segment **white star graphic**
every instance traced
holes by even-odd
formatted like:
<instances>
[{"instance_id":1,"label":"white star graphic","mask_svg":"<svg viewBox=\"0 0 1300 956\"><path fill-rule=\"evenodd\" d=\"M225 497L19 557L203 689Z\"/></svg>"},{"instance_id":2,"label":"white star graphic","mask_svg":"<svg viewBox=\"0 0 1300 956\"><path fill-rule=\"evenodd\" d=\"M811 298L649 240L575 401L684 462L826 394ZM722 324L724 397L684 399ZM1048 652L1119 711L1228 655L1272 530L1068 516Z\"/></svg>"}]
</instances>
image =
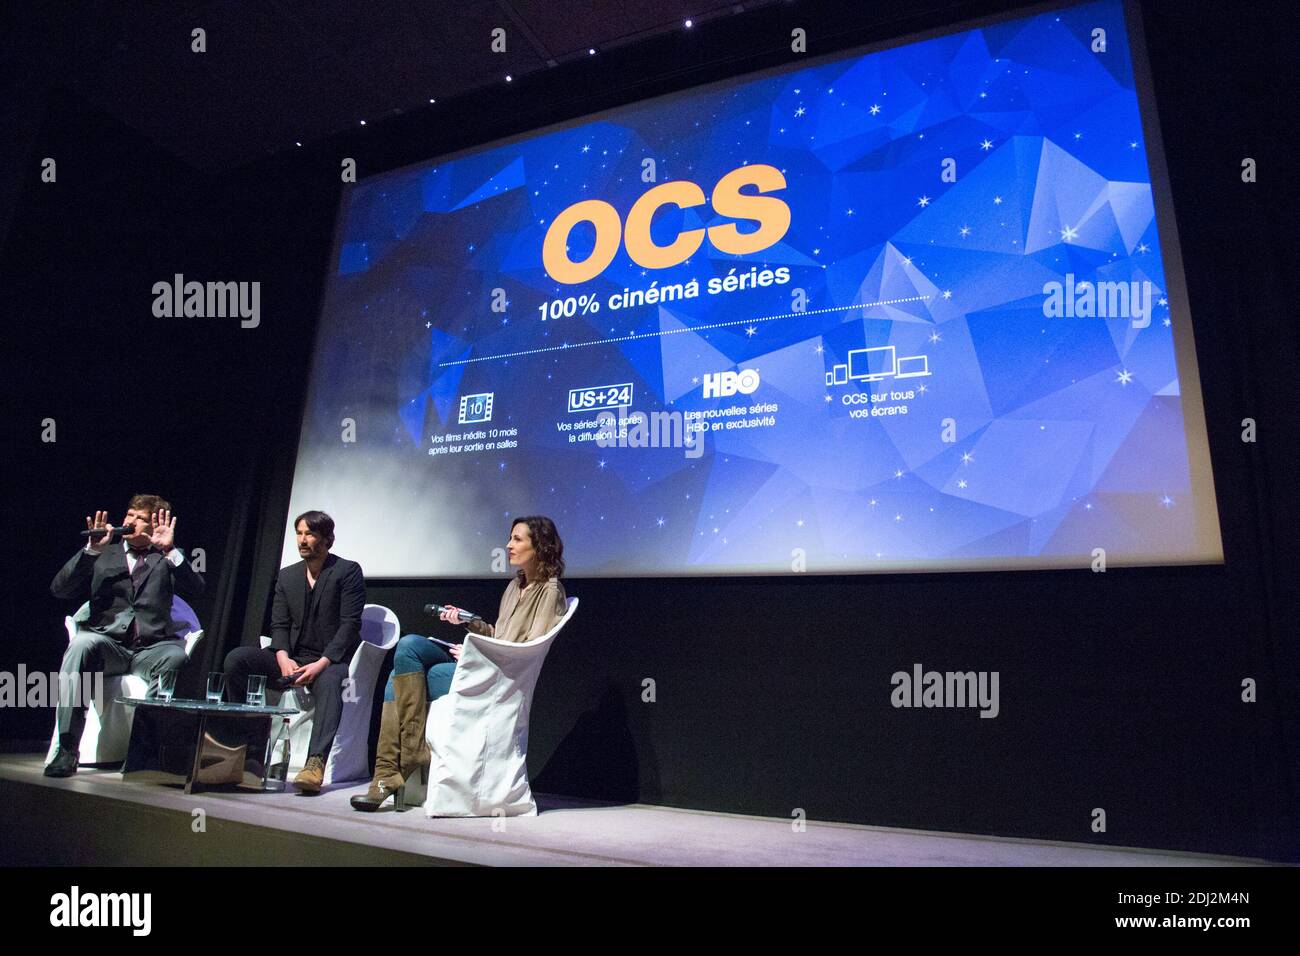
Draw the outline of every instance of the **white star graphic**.
<instances>
[{"instance_id":1,"label":"white star graphic","mask_svg":"<svg viewBox=\"0 0 1300 956\"><path fill-rule=\"evenodd\" d=\"M918 199L918 206L923 208L929 205L931 201L929 197L924 195Z\"/></svg>"},{"instance_id":2,"label":"white star graphic","mask_svg":"<svg viewBox=\"0 0 1300 956\"><path fill-rule=\"evenodd\" d=\"M994 204L1002 204L1003 200L1001 196L995 196L993 200Z\"/></svg>"},{"instance_id":3,"label":"white star graphic","mask_svg":"<svg viewBox=\"0 0 1300 956\"><path fill-rule=\"evenodd\" d=\"M873 104L869 110L870 115L877 115L881 111L881 107L879 105Z\"/></svg>"},{"instance_id":4,"label":"white star graphic","mask_svg":"<svg viewBox=\"0 0 1300 956\"><path fill-rule=\"evenodd\" d=\"M1060 231L1062 239L1067 242L1073 241L1078 235L1077 229L1068 226Z\"/></svg>"},{"instance_id":5,"label":"white star graphic","mask_svg":"<svg viewBox=\"0 0 1300 956\"><path fill-rule=\"evenodd\" d=\"M986 138L981 142L980 146L982 150L987 151L991 149L993 145L991 141Z\"/></svg>"},{"instance_id":6,"label":"white star graphic","mask_svg":"<svg viewBox=\"0 0 1300 956\"><path fill-rule=\"evenodd\" d=\"M1117 375L1116 383L1117 382L1125 386L1132 380L1133 376L1126 368Z\"/></svg>"},{"instance_id":7,"label":"white star graphic","mask_svg":"<svg viewBox=\"0 0 1300 956\"><path fill-rule=\"evenodd\" d=\"M963 225L959 230L960 236L964 238L970 234L971 228L967 225Z\"/></svg>"}]
</instances>

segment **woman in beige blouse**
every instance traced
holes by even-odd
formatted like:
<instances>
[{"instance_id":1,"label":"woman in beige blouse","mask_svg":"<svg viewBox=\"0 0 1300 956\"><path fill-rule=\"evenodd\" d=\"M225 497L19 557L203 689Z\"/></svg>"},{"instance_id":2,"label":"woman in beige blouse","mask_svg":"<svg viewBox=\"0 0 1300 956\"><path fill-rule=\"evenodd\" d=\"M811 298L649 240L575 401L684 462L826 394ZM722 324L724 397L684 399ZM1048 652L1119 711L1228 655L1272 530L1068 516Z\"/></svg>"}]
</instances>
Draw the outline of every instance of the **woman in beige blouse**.
<instances>
[{"instance_id":1,"label":"woman in beige blouse","mask_svg":"<svg viewBox=\"0 0 1300 956\"><path fill-rule=\"evenodd\" d=\"M461 648L445 648L421 635L405 635L396 647L392 672L385 690L374 777L367 793L350 798L354 809L376 811L410 776L430 761L424 730L429 701L448 693ZM527 516L513 520L507 550L510 565L519 569L503 594L495 626L477 618L465 626L479 635L510 642L523 643L548 633L566 613L566 594L560 580L564 570L563 545L552 519L544 516ZM446 606L440 618L458 624L459 607Z\"/></svg>"}]
</instances>

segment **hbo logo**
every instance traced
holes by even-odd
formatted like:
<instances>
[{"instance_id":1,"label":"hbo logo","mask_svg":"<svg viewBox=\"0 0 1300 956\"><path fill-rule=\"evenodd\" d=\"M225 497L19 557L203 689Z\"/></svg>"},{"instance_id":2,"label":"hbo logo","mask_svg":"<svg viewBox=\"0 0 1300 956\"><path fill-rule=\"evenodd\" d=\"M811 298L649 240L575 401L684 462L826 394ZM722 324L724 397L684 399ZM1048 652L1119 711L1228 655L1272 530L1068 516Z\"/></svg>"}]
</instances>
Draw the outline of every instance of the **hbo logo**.
<instances>
[{"instance_id":1,"label":"hbo logo","mask_svg":"<svg viewBox=\"0 0 1300 956\"><path fill-rule=\"evenodd\" d=\"M739 373L729 371L707 374L703 377L703 398L732 396L738 392L748 395L753 393L761 383L758 371L754 369L747 369Z\"/></svg>"}]
</instances>

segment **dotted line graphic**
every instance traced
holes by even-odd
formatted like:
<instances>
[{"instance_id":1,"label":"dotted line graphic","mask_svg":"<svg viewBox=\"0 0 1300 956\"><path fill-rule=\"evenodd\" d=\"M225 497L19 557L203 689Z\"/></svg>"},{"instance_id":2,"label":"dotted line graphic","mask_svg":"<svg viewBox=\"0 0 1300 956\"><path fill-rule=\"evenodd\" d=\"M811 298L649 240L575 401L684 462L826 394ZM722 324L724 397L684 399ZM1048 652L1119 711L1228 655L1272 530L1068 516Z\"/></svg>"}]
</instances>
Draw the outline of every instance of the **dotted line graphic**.
<instances>
[{"instance_id":1,"label":"dotted line graphic","mask_svg":"<svg viewBox=\"0 0 1300 956\"><path fill-rule=\"evenodd\" d=\"M929 299L928 294L839 307L832 307L733 321L708 324L661 331L638 333L584 342L538 348L438 363L439 368L557 351L624 342L687 332L695 332L724 327L755 324L789 318L922 301Z\"/></svg>"}]
</instances>

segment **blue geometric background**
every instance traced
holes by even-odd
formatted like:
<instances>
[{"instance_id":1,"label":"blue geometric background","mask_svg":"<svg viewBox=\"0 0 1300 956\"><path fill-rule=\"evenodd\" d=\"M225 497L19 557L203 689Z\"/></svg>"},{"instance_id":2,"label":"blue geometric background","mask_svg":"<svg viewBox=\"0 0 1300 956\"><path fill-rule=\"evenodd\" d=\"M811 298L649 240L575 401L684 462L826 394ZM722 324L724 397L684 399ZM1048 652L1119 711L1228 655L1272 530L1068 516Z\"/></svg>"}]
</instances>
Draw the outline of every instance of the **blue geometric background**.
<instances>
[{"instance_id":1,"label":"blue geometric background","mask_svg":"<svg viewBox=\"0 0 1300 956\"><path fill-rule=\"evenodd\" d=\"M329 500L336 516L377 493L404 519L390 526L363 508L352 517L381 529L356 557L375 575L480 574L455 548L393 549L384 543L426 520L438 524L440 539L503 538L505 515L542 510L558 522L572 574L785 572L799 548L810 572L933 566L1058 565L1105 546L1111 561L1180 561L1206 551L1205 501L1193 502L1184 412L1147 156L1121 2L1098 2L623 109L601 119L454 159L377 176L354 187L342 210L336 272L328 287L291 509ZM640 178L645 157L656 160L658 182L693 180L707 195L720 177L740 165L766 163L783 171L792 225L779 243L751 257L727 256L706 242L689 261L667 270L642 270L621 247L612 264L591 282L561 287L541 267L542 242L553 216L581 199L603 198L623 215L650 186ZM713 432L696 460L677 449L602 449L559 434L569 388L632 381L637 411L721 409L740 401L778 403L776 428ZM789 284L544 322L537 307L555 297L592 294L604 305L612 293L745 272L752 266L790 269ZM1044 285L1073 280L1152 283L1151 325L1135 329L1129 318L1045 317ZM518 449L430 459L429 435L456 430L460 395L494 392L493 428L519 428ZM851 350L889 345L928 361L929 376L826 385ZM665 245L681 231L729 222L706 207L660 210L651 235ZM845 395L913 389L906 415L855 419ZM358 419L365 486L341 488L327 476L349 473L337 426L344 414ZM704 399L703 375L752 368L762 376L753 395ZM592 250L594 231L582 224L570 235L570 258L580 262ZM467 505L433 515L430 503L454 491ZM805 290L807 313L792 312L792 289ZM506 290L507 312L489 309L495 288ZM1095 28L1106 29L1106 52L1090 50ZM635 333L653 333L622 343L583 345ZM955 160L955 182L941 178L944 160ZM957 440L942 440L948 418ZM533 353L443 366L508 353Z\"/></svg>"}]
</instances>

